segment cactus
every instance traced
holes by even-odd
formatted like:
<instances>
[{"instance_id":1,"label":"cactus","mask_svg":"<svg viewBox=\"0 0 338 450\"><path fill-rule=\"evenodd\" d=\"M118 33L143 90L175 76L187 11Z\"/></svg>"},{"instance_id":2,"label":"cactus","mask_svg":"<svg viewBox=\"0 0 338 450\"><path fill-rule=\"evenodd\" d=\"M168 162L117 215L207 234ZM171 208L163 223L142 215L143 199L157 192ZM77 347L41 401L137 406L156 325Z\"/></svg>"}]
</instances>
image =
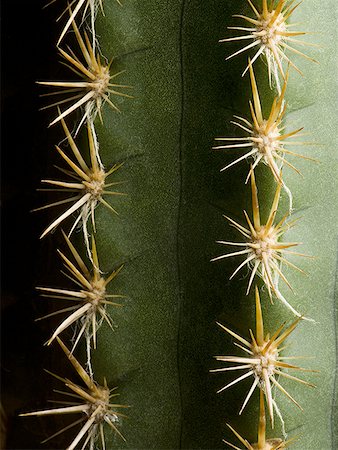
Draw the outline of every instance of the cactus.
<instances>
[{"instance_id":1,"label":"cactus","mask_svg":"<svg viewBox=\"0 0 338 450\"><path fill-rule=\"evenodd\" d=\"M66 250L59 253L84 289L92 290L94 281L109 280L117 267L124 266L108 295L123 293L122 307L116 309L103 294L105 305L100 317L90 301L79 307L91 317L83 333L87 338L87 355L76 348L76 358L60 340L64 352L81 377L87 360L88 373L82 376L86 389L71 381L67 383L96 400L83 406L81 412L92 411L99 400L96 390L118 387L118 404L131 406L113 434L104 428L100 446L108 448L221 448L232 444L235 435L246 448L280 449L286 444L297 450L329 450L336 447L334 350L336 345L335 325L336 221L336 178L334 121L337 115L332 100L336 83L331 75L337 49L330 45L333 40L328 32L311 38L325 48L307 50L321 65L309 64L298 54L291 61L305 73L302 79L291 67L283 86L281 60L271 61L271 51L266 53L273 71L269 74L261 57L250 61L245 51L226 61L241 48L227 28L234 26L233 14L248 17L262 2L217 1L203 2L123 2L89 2L89 29L97 32L98 44L83 36L72 21L65 21L58 34L61 49L72 26L76 36L72 51L76 52L76 41L92 53L100 47L103 68L106 58L113 58L114 74L122 74L124 87L133 85L132 98L110 99L107 89L79 93L73 104L54 115L51 123L65 132L70 148L57 150L67 164L86 182L84 164L90 173L125 164L114 176L114 183L124 182L122 196L110 196L116 214L101 205L107 190L81 195L84 187L65 186L48 178L47 183L66 189L81 189L70 208L53 218L43 235L62 224L72 230L70 217L76 210L84 233L66 239ZM263 316L265 328L274 332L286 320L286 334L267 338L262 331L262 320L257 320L257 333L246 348L271 341L279 344L292 330L292 347L279 351L275 359L283 370L296 367L287 358L313 356L313 360L304 360L304 370L319 370L306 376L306 380L317 385L316 391L307 389L285 372L281 392L271 393L267 377L260 383L266 391L268 418L272 419L274 399L278 407L274 430L265 418L263 394L253 391L251 378L225 390L234 379L230 371L218 376L209 372L221 369L213 355L233 355L233 337L246 336L256 317L256 307ZM235 246L240 242L230 223L243 231L243 210L253 219L255 233L263 222L274 230L282 223L293 209L286 223L298 220L294 227L285 227L273 241L280 246L268 264L245 260L222 257L217 239ZM248 137L230 123L234 116L249 118L251 101L260 126L264 117L285 118L286 130L277 122L274 136L286 138L285 145L274 149L273 159L263 158L260 165L253 150L242 161L235 144ZM309 30L336 30L332 11L338 9L332 0L322 5L316 0L310 0L293 12L293 20L305 20ZM286 165L296 160L286 141L304 127L313 133L295 168L276 169L278 157L287 153ZM77 441L73 430L66 430L61 445L74 447L84 438L92 449L95 419L91 416ZM72 313L47 333L51 341L68 336L66 329L80 318ZM74 290L66 292L60 285L44 284L40 291L58 298L63 295L76 296ZM88 155L77 152L88 134L92 167L84 162ZM282 272L279 265L282 251L299 242L296 253L289 253ZM83 89L78 83L46 81L50 86ZM79 8L64 12L77 20L86 6L79 0ZM301 401L302 412L292 406L283 389ZM258 285L263 309L252 291L248 292L248 285ZM96 322L113 315L114 331L104 321L98 330ZM295 329L294 312L315 322L302 321ZM54 362L56 372L64 381L63 363ZM275 1L274 7L282 11L290 2ZM268 15L271 2L262 1L263 13ZM95 7L103 5L104 14L95 15ZM252 195L244 180L251 175ZM216 320L227 331L231 330L230 337L217 327ZM275 277L288 280L278 288ZM308 277L293 269L300 264ZM237 355L236 363L250 364ZM71 63L73 52L66 52L66 59ZM255 248L246 243L247 256ZM243 414L238 415L249 391ZM320 160L320 164L310 164L306 159ZM88 119L88 132L80 127ZM314 259L302 258L298 255L314 255ZM79 120L70 124L80 109ZM64 252L71 253L76 265ZM58 431L53 426L48 436ZM69 163L73 155L78 163ZM209 259L221 259L215 265ZM95 236L90 245L89 233ZM250 69L241 77L244 67ZM282 303L291 305L288 311Z\"/></svg>"}]
</instances>

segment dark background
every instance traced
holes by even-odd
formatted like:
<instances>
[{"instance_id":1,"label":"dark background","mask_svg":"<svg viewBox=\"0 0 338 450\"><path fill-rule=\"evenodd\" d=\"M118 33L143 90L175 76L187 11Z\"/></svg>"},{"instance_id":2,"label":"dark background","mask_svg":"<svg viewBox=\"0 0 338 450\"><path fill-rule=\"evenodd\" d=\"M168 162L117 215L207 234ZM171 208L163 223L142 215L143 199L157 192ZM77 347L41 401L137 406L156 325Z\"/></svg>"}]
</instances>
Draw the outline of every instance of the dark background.
<instances>
[{"instance_id":1,"label":"dark background","mask_svg":"<svg viewBox=\"0 0 338 450\"><path fill-rule=\"evenodd\" d=\"M36 192L42 178L46 176L48 159L52 150L51 142L57 143L57 130L47 128L49 113L38 111L45 101L38 96L42 90L34 81L50 78L50 73L60 70L56 55L57 27L55 23L55 13L58 5L42 8L48 1L1 0L1 76L2 86L1 109L1 174L2 192L1 215L1 283L2 291L1 316L1 398L6 430L2 437L6 439L5 449L41 449L39 442L46 437L46 421L17 417L22 412L39 409L45 406L44 398L50 396L50 376L42 370L50 366L50 352L42 345L47 336L46 324L33 322L40 314L35 287L37 282L48 278L48 273L56 258L48 260L46 255L54 255L56 250L48 251L51 246L49 239L39 242L39 235L46 224L46 214L29 212L42 204L41 194Z\"/></svg>"}]
</instances>

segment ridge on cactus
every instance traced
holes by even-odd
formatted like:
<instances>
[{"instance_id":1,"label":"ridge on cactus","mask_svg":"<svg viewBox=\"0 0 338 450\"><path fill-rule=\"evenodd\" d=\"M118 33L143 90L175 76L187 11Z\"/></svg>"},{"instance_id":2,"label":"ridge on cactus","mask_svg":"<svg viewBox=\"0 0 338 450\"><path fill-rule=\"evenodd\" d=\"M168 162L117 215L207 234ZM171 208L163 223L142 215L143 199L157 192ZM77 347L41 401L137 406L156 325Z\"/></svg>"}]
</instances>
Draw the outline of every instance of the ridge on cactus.
<instances>
[{"instance_id":1,"label":"ridge on cactus","mask_svg":"<svg viewBox=\"0 0 338 450\"><path fill-rule=\"evenodd\" d=\"M302 74L300 70L285 53L290 52L317 63L317 61L295 48L294 45L309 46L317 46L295 38L307 34L307 32L291 31L289 28L293 26L287 22L300 3L294 5L294 0L262 0L262 7L260 11L256 8L251 0L247 0L254 14L254 18L242 15L235 15L233 16L244 20L249 23L251 27L228 27L228 29L240 31L245 31L247 34L230 38L221 39L219 42L227 42L247 40L253 40L250 44L246 45L226 58L228 60L243 52L252 48L258 47L258 49L246 68L243 73L242 76L246 73L250 66L258 59L260 55L264 55L267 60L270 86L273 76L279 89L280 89L279 74L285 79L285 74L282 65L284 59L298 72Z\"/></svg>"},{"instance_id":2,"label":"ridge on cactus","mask_svg":"<svg viewBox=\"0 0 338 450\"><path fill-rule=\"evenodd\" d=\"M278 287L279 277L292 290L290 283L282 272L281 267L282 263L304 274L306 273L294 264L289 261L285 256L292 255L311 258L310 256L290 250L290 248L297 246L299 242L280 242L280 238L288 229L292 228L297 220L286 224L288 213L277 223L274 223L280 198L281 184L278 184L268 218L264 226L261 223L257 189L254 172L251 168L251 179L252 201L253 220L252 223L246 211L243 211L248 225L248 229L227 216L224 216L237 231L239 231L246 240L246 242L239 242L217 241L220 245L227 245L241 247L245 248L242 250L222 255L211 259L211 261L217 261L222 259L241 255L245 255L246 259L239 265L230 277L231 280L246 264L251 271L246 294L248 295L255 276L258 275L264 282L267 287L270 298L272 299L272 292L287 307L298 317L305 318L291 306L281 293Z\"/></svg>"},{"instance_id":3,"label":"ridge on cactus","mask_svg":"<svg viewBox=\"0 0 338 450\"><path fill-rule=\"evenodd\" d=\"M125 71L121 71L113 74L110 73L111 65L113 61L109 64L102 63L100 55L93 47L89 40L87 33L84 31L84 40L82 37L74 20L73 19L72 24L75 34L76 39L81 50L83 62L73 51L67 52L60 48L59 51L67 66L82 79L78 81L58 81L38 82L38 84L59 88L59 89L46 95L57 95L64 94L65 98L41 109L49 108L67 103L73 103L66 110L61 113L51 122L49 126L53 125L74 111L84 106L84 113L78 126L77 131L86 120L93 121L98 114L102 122L102 117L101 108L105 102L114 110L120 112L119 108L110 100L111 94L118 96L131 98L130 95L117 91L116 89L130 88L130 86L113 83L112 81Z\"/></svg>"},{"instance_id":4,"label":"ridge on cactus","mask_svg":"<svg viewBox=\"0 0 338 450\"><path fill-rule=\"evenodd\" d=\"M264 329L262 311L258 289L257 286L255 290L256 308L256 335L249 329L251 342L245 339L223 325L217 322L221 328L236 339L240 344L234 343L247 354L245 357L231 356L214 356L217 361L236 364L235 366L210 370L215 373L240 370L245 370L245 374L240 376L233 381L227 384L217 391L219 394L230 387L247 378L253 377L254 380L241 408L239 414L241 414L251 397L256 387L263 389L267 403L271 421L272 427L274 426L274 408L280 416L279 410L272 396L272 386L274 386L285 395L298 407L302 409L300 405L285 389L277 380L275 376L280 376L311 387L315 387L314 385L282 371L281 369L288 369L307 372L315 372L286 362L284 360L301 358L303 357L284 357L279 355L282 349L281 345L294 330L302 318L299 318L283 331L285 324L284 322L273 334L265 333Z\"/></svg>"},{"instance_id":5,"label":"ridge on cactus","mask_svg":"<svg viewBox=\"0 0 338 450\"><path fill-rule=\"evenodd\" d=\"M125 441L124 437L119 430L117 426L122 418L128 417L116 410L120 409L129 408L126 405L111 403L111 399L119 395L113 392L118 388L109 389L106 380L104 379L103 385L99 385L92 379L81 365L59 338L57 338L59 344L76 371L86 386L83 387L71 381L48 372L53 376L63 382L70 392L62 392L67 398L63 403L70 406L62 407L22 414L19 416L40 416L57 415L82 414L81 418L73 422L48 438L44 442L48 441L75 426L81 423L84 423L74 439L66 450L74 450L80 442L84 440L83 450L89 444L89 449L94 450L97 439L101 440L102 449L106 449L105 440L104 424L106 423L118 436Z\"/></svg>"},{"instance_id":6,"label":"ridge on cactus","mask_svg":"<svg viewBox=\"0 0 338 450\"><path fill-rule=\"evenodd\" d=\"M314 158L311 158L292 151L285 147L301 146L314 144L310 142L289 140L289 138L302 136L301 132L304 128L300 128L286 134L282 134L283 128L282 123L286 113L285 94L287 86L289 71L287 72L281 94L274 98L268 118L264 118L259 94L253 69L250 64L250 75L253 98L253 102L249 102L252 117L251 121L239 116L233 116L241 122L232 121L232 123L247 133L247 137L216 138L217 141L234 141L231 144L215 146L214 149L240 149L248 148L249 151L221 169L222 172L241 161L249 157L254 158L253 169L261 162L267 165L270 169L277 183L285 184L281 178L278 163L281 165L285 164L300 175L300 171L286 159L285 155L289 155L307 160L316 161ZM246 183L250 176L250 170L246 180Z\"/></svg>"}]
</instances>

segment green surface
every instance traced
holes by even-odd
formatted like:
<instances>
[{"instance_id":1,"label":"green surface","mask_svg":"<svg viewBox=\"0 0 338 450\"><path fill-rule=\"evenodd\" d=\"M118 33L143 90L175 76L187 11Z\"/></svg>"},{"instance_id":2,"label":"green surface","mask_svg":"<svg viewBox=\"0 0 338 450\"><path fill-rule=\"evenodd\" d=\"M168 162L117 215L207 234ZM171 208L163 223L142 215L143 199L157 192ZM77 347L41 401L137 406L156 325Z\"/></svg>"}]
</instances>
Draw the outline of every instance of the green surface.
<instances>
[{"instance_id":1,"label":"green surface","mask_svg":"<svg viewBox=\"0 0 338 450\"><path fill-rule=\"evenodd\" d=\"M103 126L97 125L98 134L103 160L107 167L118 161L126 161L119 177L126 182L122 189L129 195L115 203L121 217L113 217L108 210L97 208L98 245L103 268L108 270L112 261L125 261L126 265L117 283L127 297L124 308L116 316L117 329L113 334L109 328L102 327L98 342L99 349L93 357L98 377L105 375L112 384L118 383L122 401L132 407L122 425L122 431L127 440L126 446L117 437L110 441L107 448L179 448L180 438L181 407L177 353L179 326L179 287L177 267L177 228L180 188L179 162L181 106L181 73L179 47L180 17L181 4L147 5L134 1L120 8L113 2L105 5L106 17L99 20L98 31L104 56L117 56L115 67L127 70L119 82L132 85L134 99L120 102L121 115L105 108Z\"/></svg>"},{"instance_id":2,"label":"green surface","mask_svg":"<svg viewBox=\"0 0 338 450\"><path fill-rule=\"evenodd\" d=\"M297 295L289 297L294 305L318 322L314 325L304 323L294 336L290 353L312 355L316 358L309 365L321 371L319 375L311 377L318 386L316 391L308 392L297 387L296 392L304 409L304 414L295 413L288 406L283 404L283 412L289 429L300 427L294 434L301 434L301 440L292 447L296 449L334 449L338 447L336 395L335 384L337 362L336 357L337 337L336 333L337 305L338 237L337 218L338 194L337 187L338 165L338 141L335 129L337 122L337 77L332 72L337 65L337 3L333 1L323 3L319 1L313 1L302 4L294 18L295 22L301 21L306 22L306 29L321 32L307 38L323 47L311 53L319 60L320 65L303 63L298 59L306 75L303 79L294 74L290 81L288 98L292 112L287 117L287 123L290 128L302 123L306 131L311 133L310 139L323 146L310 148L308 153L320 160L320 164L311 164L301 161L297 165L304 175L304 179L285 170L286 182L294 194L295 216L302 217L297 226L287 234L286 239L304 242L302 246L303 252L316 256L316 261L302 261L302 266L310 275L304 279L292 271L286 271Z\"/></svg>"}]
</instances>

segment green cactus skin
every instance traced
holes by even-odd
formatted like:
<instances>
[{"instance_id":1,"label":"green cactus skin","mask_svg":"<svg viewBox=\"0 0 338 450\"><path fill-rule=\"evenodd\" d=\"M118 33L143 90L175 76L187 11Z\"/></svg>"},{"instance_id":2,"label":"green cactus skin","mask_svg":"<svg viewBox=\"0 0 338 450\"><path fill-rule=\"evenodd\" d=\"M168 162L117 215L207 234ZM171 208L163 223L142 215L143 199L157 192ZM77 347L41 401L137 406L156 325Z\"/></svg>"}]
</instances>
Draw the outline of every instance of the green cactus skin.
<instances>
[{"instance_id":1,"label":"green cactus skin","mask_svg":"<svg viewBox=\"0 0 338 450\"><path fill-rule=\"evenodd\" d=\"M107 443L107 448L179 448L180 442L181 410L177 348L179 340L179 285L177 241L180 189L179 159L181 106L181 82L179 46L181 4L145 5L141 2L129 2L120 7L105 1L105 17L97 18L97 29L103 54L110 58L114 56L117 69L124 70L123 83L134 86L130 93L135 97L119 103L121 115L105 107L103 114L103 126L97 121L96 126L103 163L108 165L113 161L125 162L119 177L126 182L122 189L128 194L115 205L120 215L117 219L99 207L96 215L98 248L103 269L115 261L126 262L116 286L128 296L116 319L117 329L113 334L108 327L101 328L98 340L98 349L93 356L94 370L98 377L106 376L118 385L122 401L131 406L127 413L129 418L123 421L122 432L127 440L126 444L114 436Z\"/></svg>"},{"instance_id":2,"label":"green cactus skin","mask_svg":"<svg viewBox=\"0 0 338 450\"><path fill-rule=\"evenodd\" d=\"M113 221L104 210L98 211L99 248L106 263L119 257L127 261L121 284L130 297L117 320L119 329L113 334L102 328L98 349L94 357L95 373L104 374L112 370L120 380L123 400L132 406L129 420L122 425L128 442L125 446L113 440L113 448L224 448L221 439L230 435L225 426L226 420L254 441L256 433L258 401L253 400L241 417L236 415L249 384L239 385L218 396L214 392L230 377L208 374L209 369L216 366L211 356L230 351L231 340L214 325L216 319L245 335L254 320L253 295L245 296L246 279L239 277L229 282L228 278L238 261L210 264L209 259L220 252L214 240L233 237L234 233L221 216L223 212L241 221L242 210L249 207L250 190L243 183L247 169L246 163L220 174L218 170L234 155L210 152L214 136L234 134L230 121L234 113L248 114L247 102L251 95L248 78L241 79L240 70L245 64L245 57L223 62L230 49L216 43L227 34L226 27L233 24L232 14L241 13L239 2L175 2L153 5L129 1L118 13L113 5L105 5L106 18L98 18L97 28L104 55L123 55L116 60L127 70L126 78L134 87L135 100L123 102L121 115L117 116L108 110L104 111L104 126L98 125L98 132L104 163L112 164L111 155L125 161L126 190L130 198L119 208L121 218ZM290 127L301 126L314 133L311 139L327 147L306 147L308 154L321 160L321 164L298 162L305 179L285 169L284 177L294 196L294 217L303 216L297 226L288 232L285 239L304 242L300 251L317 256L315 261L299 261L300 266L310 273L308 277L285 269L297 295L283 291L290 303L319 323L301 323L293 336L290 354L313 355L315 360L304 363L307 367L320 370L320 374L306 378L318 385L317 392L291 382L285 384L305 409L303 414L287 400L277 397L286 423L286 430L302 437L292 447L296 449L333 449L332 417L331 413L334 383L334 350L335 346L333 289L336 267L336 204L333 132L334 106L331 100L335 84L331 75L336 49L331 47L332 34L324 33L314 40L325 46L325 50L313 51L322 64L318 67L300 60L305 79L292 72L287 95ZM327 30L334 21L331 13L336 7L331 1L325 5L313 0L300 8L293 21L306 21L308 31ZM274 307L263 294L265 323L273 328L285 320L292 321L292 316L276 299ZM259 195L263 211L270 206L275 184L264 167L257 171ZM272 94L269 90L264 66L256 67L259 87L265 106L270 107ZM285 194L280 216L287 212L288 200ZM271 437L276 437L280 431L277 426Z\"/></svg>"}]
</instances>

